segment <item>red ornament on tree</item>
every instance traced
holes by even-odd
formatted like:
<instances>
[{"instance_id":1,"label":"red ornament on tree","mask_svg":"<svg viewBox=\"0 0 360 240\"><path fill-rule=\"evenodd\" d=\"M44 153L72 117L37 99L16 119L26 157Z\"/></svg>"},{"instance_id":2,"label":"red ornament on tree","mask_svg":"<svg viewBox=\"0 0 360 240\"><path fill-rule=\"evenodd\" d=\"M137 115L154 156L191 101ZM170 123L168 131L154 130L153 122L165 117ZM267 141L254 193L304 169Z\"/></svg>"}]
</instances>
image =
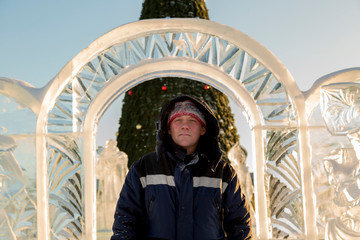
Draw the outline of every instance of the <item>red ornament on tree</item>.
<instances>
[{"instance_id":1,"label":"red ornament on tree","mask_svg":"<svg viewBox=\"0 0 360 240\"><path fill-rule=\"evenodd\" d=\"M205 86L204 84L204 89L207 90L211 89L210 88L210 86L206 84Z\"/></svg>"},{"instance_id":2,"label":"red ornament on tree","mask_svg":"<svg viewBox=\"0 0 360 240\"><path fill-rule=\"evenodd\" d=\"M133 93L132 89L131 91L130 89L128 92L128 96L129 94L131 96Z\"/></svg>"},{"instance_id":3,"label":"red ornament on tree","mask_svg":"<svg viewBox=\"0 0 360 240\"><path fill-rule=\"evenodd\" d=\"M162 91L167 91L167 89L166 85L164 85L161 87Z\"/></svg>"}]
</instances>

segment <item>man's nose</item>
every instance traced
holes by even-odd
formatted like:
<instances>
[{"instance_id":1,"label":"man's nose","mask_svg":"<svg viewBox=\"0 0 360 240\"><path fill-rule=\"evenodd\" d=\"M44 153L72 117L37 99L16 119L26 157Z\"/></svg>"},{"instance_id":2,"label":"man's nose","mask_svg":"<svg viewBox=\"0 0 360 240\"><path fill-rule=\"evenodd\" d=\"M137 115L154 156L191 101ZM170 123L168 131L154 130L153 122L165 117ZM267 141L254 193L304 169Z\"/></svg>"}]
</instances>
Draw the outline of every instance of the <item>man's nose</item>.
<instances>
[{"instance_id":1,"label":"man's nose","mask_svg":"<svg viewBox=\"0 0 360 240\"><path fill-rule=\"evenodd\" d=\"M181 125L182 128L188 128L189 126L188 121L183 121Z\"/></svg>"}]
</instances>

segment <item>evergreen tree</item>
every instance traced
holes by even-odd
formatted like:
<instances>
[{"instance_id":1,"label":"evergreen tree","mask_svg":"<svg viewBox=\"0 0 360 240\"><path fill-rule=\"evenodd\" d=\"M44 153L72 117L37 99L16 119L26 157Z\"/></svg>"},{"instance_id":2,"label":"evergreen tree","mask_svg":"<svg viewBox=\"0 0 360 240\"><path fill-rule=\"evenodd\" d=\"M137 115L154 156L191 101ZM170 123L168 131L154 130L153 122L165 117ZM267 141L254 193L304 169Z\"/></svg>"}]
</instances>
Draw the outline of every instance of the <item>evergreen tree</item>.
<instances>
[{"instance_id":1,"label":"evergreen tree","mask_svg":"<svg viewBox=\"0 0 360 240\"><path fill-rule=\"evenodd\" d=\"M140 19L164 18L168 17L173 18L198 18L205 19L209 20L208 11L205 4L205 0L146 0L143 2L143 6L141 14Z\"/></svg>"},{"instance_id":2,"label":"evergreen tree","mask_svg":"<svg viewBox=\"0 0 360 240\"><path fill-rule=\"evenodd\" d=\"M124 97L121 117L119 121L119 127L117 139L119 149L127 154L129 159L128 166L145 154L154 151L156 146L156 124L158 115L163 104L176 96L184 94L194 95L203 99L207 102L217 116L220 126L220 143L222 150L226 153L239 139L235 125L234 118L229 105L229 101L226 95L212 87L203 83L188 79L168 77L166 78L154 79L140 84L135 87L126 93ZM174 17L181 18L196 17L204 19L209 19L207 9L205 4L205 0L144 0L140 19Z\"/></svg>"}]
</instances>

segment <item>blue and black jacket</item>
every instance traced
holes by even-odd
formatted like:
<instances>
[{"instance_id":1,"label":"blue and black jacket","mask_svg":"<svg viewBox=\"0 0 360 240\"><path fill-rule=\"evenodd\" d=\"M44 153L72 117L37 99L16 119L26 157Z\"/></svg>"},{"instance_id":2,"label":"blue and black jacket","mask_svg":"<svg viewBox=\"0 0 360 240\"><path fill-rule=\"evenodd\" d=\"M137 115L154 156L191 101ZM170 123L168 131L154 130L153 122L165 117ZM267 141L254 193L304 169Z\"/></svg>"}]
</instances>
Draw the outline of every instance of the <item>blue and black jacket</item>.
<instances>
[{"instance_id":1,"label":"blue and black jacket","mask_svg":"<svg viewBox=\"0 0 360 240\"><path fill-rule=\"evenodd\" d=\"M181 96L171 101L163 107L159 117L157 139L157 147L156 152L145 155L131 166L123 187L116 207L112 240L121 239L156 239L187 240L228 239L252 239L250 210L244 196L241 191L236 173L229 163L223 160L218 141L219 131L219 126L215 116L207 104L196 98L189 96ZM187 156L185 150L173 145L167 130L167 118L174 106L175 102L187 100L191 100L205 116L206 124L206 133L200 138L197 150L193 155Z\"/></svg>"}]
</instances>

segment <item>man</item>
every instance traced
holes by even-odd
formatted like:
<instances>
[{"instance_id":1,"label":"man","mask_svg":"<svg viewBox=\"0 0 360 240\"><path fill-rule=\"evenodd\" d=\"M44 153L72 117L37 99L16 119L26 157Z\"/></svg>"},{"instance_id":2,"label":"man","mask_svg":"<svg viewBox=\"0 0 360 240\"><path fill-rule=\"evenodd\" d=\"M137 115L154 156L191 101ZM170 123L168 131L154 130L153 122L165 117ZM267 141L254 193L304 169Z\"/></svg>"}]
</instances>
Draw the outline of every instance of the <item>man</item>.
<instances>
[{"instance_id":1,"label":"man","mask_svg":"<svg viewBox=\"0 0 360 240\"><path fill-rule=\"evenodd\" d=\"M164 239L181 240L232 239L252 239L250 210L244 196L241 192L236 173L230 165L222 159L222 153L219 147L219 125L214 114L207 104L195 97L189 96L181 96L172 100L163 107L159 116L156 152L145 155L131 166L120 195L116 208L114 219L112 240L121 239Z\"/></svg>"}]
</instances>

